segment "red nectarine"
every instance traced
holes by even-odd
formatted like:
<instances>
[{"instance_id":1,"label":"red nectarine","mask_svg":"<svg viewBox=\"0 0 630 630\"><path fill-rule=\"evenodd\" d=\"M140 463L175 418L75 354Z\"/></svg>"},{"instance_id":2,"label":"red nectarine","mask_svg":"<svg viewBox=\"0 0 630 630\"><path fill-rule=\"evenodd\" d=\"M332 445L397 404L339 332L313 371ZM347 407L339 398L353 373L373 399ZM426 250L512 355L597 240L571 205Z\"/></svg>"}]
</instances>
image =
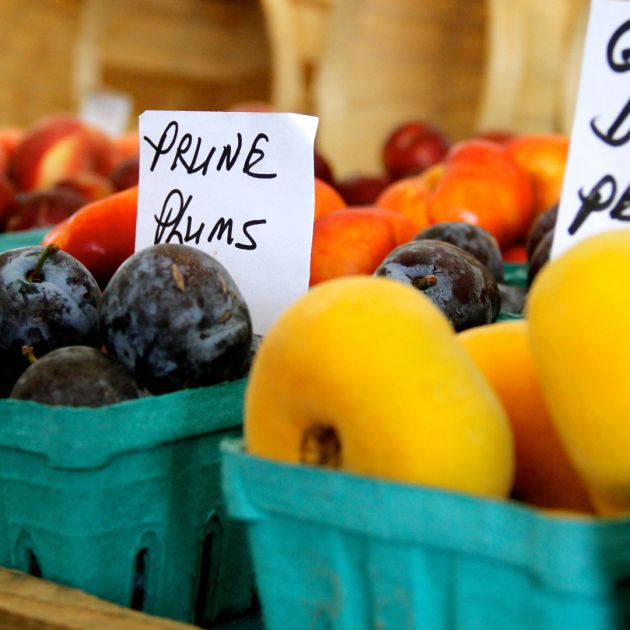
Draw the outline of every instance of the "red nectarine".
<instances>
[{"instance_id":1,"label":"red nectarine","mask_svg":"<svg viewBox=\"0 0 630 630\"><path fill-rule=\"evenodd\" d=\"M372 273L388 253L398 245L411 239L416 231L414 225L402 214L389 210L372 206L342 209L328 214L315 221L312 248L310 286L326 280L340 276Z\"/></svg>"},{"instance_id":2,"label":"red nectarine","mask_svg":"<svg viewBox=\"0 0 630 630\"><path fill-rule=\"evenodd\" d=\"M485 140L471 139L460 143L451 150L444 163L444 169L436 184L430 203L429 217L432 223L448 221L461 221L481 226L493 234L502 248L524 238L533 217L533 193L530 177L515 161L504 146Z\"/></svg>"},{"instance_id":3,"label":"red nectarine","mask_svg":"<svg viewBox=\"0 0 630 630\"><path fill-rule=\"evenodd\" d=\"M557 133L519 134L506 145L512 158L532 177L534 196L534 213L538 215L559 202L565 173L569 146L569 139L566 135Z\"/></svg>"}]
</instances>

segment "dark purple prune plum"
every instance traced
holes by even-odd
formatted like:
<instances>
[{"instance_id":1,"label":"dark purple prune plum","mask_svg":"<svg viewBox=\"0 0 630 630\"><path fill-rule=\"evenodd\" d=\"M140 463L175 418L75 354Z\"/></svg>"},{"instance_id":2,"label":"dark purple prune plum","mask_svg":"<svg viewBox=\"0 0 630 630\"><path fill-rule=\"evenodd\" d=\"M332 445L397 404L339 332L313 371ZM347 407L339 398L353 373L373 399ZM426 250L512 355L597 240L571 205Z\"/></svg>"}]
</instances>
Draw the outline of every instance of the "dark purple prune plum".
<instances>
[{"instance_id":1,"label":"dark purple prune plum","mask_svg":"<svg viewBox=\"0 0 630 630\"><path fill-rule=\"evenodd\" d=\"M411 241L400 246L389 253L373 275L388 277L412 286L423 292L444 314L450 321L456 331L490 323L496 319L499 313L501 302L497 283L489 269L468 252L453 244L438 240L427 239Z\"/></svg>"},{"instance_id":2,"label":"dark purple prune plum","mask_svg":"<svg viewBox=\"0 0 630 630\"><path fill-rule=\"evenodd\" d=\"M549 261L552 245L553 243L554 231L549 229L544 235L538 244L532 256L528 266L528 286L530 288L536 276L544 265Z\"/></svg>"},{"instance_id":3,"label":"dark purple prune plum","mask_svg":"<svg viewBox=\"0 0 630 630\"><path fill-rule=\"evenodd\" d=\"M555 204L540 214L533 222L527 236L526 244L527 260L531 261L534 252L540 242L549 230L554 231L556 223L559 205Z\"/></svg>"},{"instance_id":4,"label":"dark purple prune plum","mask_svg":"<svg viewBox=\"0 0 630 630\"><path fill-rule=\"evenodd\" d=\"M108 352L128 368L140 384L156 395L181 389L205 386L241 377L245 373L252 339L252 326L248 307L238 287L226 269L213 257L190 246L175 244L158 244L136 252L121 265L104 290L99 313L99 328L103 342Z\"/></svg>"},{"instance_id":5,"label":"dark purple prune plum","mask_svg":"<svg viewBox=\"0 0 630 630\"><path fill-rule=\"evenodd\" d=\"M252 365L261 343L263 338L262 335L253 334L248 354L248 358L245 366L245 370L243 376L246 376L250 369Z\"/></svg>"},{"instance_id":6,"label":"dark purple prune plum","mask_svg":"<svg viewBox=\"0 0 630 630\"><path fill-rule=\"evenodd\" d=\"M501 297L501 311L507 313L522 315L524 311L525 304L527 293L527 288L523 286L507 285L499 282L498 286Z\"/></svg>"},{"instance_id":7,"label":"dark purple prune plum","mask_svg":"<svg viewBox=\"0 0 630 630\"><path fill-rule=\"evenodd\" d=\"M98 307L101 297L101 292L95 279L83 264L54 245L46 247L28 246L8 250L0 254L0 396L6 397L21 374L29 365L29 361L22 351L24 346L30 347L34 356L40 358L55 348L72 345L100 346L98 331Z\"/></svg>"},{"instance_id":8,"label":"dark purple prune plum","mask_svg":"<svg viewBox=\"0 0 630 630\"><path fill-rule=\"evenodd\" d=\"M69 346L53 350L29 366L18 379L10 394L10 398L36 401L44 404L89 407L97 407L111 404L125 400L138 398L146 394L126 368L114 359L96 348L88 346Z\"/></svg>"},{"instance_id":9,"label":"dark purple prune plum","mask_svg":"<svg viewBox=\"0 0 630 630\"><path fill-rule=\"evenodd\" d=\"M448 242L457 246L468 252L489 268L498 283L503 279L503 261L501 251L497 242L490 232L479 226L461 222L441 222L424 229L414 237L415 240L432 239Z\"/></svg>"}]
</instances>

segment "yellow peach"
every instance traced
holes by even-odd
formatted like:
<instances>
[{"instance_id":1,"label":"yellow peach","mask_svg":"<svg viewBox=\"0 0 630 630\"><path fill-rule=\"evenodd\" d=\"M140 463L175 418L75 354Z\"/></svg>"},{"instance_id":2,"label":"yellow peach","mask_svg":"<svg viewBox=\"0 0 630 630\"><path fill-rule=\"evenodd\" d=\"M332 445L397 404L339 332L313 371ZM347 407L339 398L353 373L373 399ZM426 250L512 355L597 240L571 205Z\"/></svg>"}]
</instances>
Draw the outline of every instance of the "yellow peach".
<instances>
[{"instance_id":1,"label":"yellow peach","mask_svg":"<svg viewBox=\"0 0 630 630\"><path fill-rule=\"evenodd\" d=\"M527 309L533 356L552 418L568 454L586 485L596 509L603 513L616 513L630 510L630 433L628 426L630 411L630 373L627 366L630 353L630 335L628 329L630 318L630 296L627 289L630 283L630 230L620 229L588 237L546 264L537 275L530 290Z\"/></svg>"},{"instance_id":2,"label":"yellow peach","mask_svg":"<svg viewBox=\"0 0 630 630\"><path fill-rule=\"evenodd\" d=\"M365 475L493 497L505 497L511 490L514 468L512 436L504 409L484 377L459 344L448 321L429 299L413 288L391 280L369 276L351 276L320 283L286 310L267 333L254 360L246 393L244 430L247 452L280 461L328 466Z\"/></svg>"}]
</instances>

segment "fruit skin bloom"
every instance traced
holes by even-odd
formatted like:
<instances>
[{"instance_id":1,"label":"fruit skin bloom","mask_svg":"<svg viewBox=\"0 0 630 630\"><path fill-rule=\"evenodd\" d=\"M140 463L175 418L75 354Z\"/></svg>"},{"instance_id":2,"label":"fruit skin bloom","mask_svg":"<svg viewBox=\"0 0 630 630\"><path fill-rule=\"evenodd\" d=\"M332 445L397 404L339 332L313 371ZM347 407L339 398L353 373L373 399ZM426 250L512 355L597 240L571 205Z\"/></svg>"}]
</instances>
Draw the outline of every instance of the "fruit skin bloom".
<instances>
[{"instance_id":1,"label":"fruit skin bloom","mask_svg":"<svg viewBox=\"0 0 630 630\"><path fill-rule=\"evenodd\" d=\"M97 309L101 298L101 292L93 276L79 261L55 246L28 246L5 251L0 254L0 396L7 396L20 375L30 365L22 350L24 346L30 346L35 357L40 358L55 348L71 345L99 346Z\"/></svg>"},{"instance_id":2,"label":"fruit skin bloom","mask_svg":"<svg viewBox=\"0 0 630 630\"><path fill-rule=\"evenodd\" d=\"M159 244L138 251L120 267L107 286L99 310L99 328L107 351L129 369L141 385L156 395L184 388L207 386L245 375L252 338L252 330L249 309L237 285L224 267L216 259L196 248L175 244Z\"/></svg>"},{"instance_id":3,"label":"fruit skin bloom","mask_svg":"<svg viewBox=\"0 0 630 630\"><path fill-rule=\"evenodd\" d=\"M430 300L413 288L388 279L368 276L353 276L325 282L310 290L280 317L264 338L253 363L245 399L245 443L250 454L288 462L326 465L366 475L494 497L506 497L511 489L514 469L512 437L505 412L487 382L457 342L451 325Z\"/></svg>"}]
</instances>

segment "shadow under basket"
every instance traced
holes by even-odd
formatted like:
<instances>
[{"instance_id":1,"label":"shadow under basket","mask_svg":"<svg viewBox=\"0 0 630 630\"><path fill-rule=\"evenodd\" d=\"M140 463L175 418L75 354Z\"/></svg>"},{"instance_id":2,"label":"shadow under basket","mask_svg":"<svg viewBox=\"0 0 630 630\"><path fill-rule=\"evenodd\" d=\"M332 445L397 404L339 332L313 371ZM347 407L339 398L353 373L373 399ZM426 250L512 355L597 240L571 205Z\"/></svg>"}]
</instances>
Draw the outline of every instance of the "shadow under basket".
<instances>
[{"instance_id":1,"label":"shadow under basket","mask_svg":"<svg viewBox=\"0 0 630 630\"><path fill-rule=\"evenodd\" d=\"M330 470L276 463L244 454L241 441L226 440L222 445L224 491L229 513L247 525L265 626L269 630L292 628L359 630L364 628L432 630L565 630L575 628L597 630L630 628L630 521L543 512L515 502L485 499L408 484L393 483Z\"/></svg>"},{"instance_id":2,"label":"shadow under basket","mask_svg":"<svg viewBox=\"0 0 630 630\"><path fill-rule=\"evenodd\" d=\"M209 387L187 390L93 409L48 406L26 401L0 399L0 564L79 589L115 603L156 615L207 626L214 621L234 617L250 610L253 602L253 577L243 527L227 517L220 481L220 439L241 436L243 395L245 379Z\"/></svg>"}]
</instances>

